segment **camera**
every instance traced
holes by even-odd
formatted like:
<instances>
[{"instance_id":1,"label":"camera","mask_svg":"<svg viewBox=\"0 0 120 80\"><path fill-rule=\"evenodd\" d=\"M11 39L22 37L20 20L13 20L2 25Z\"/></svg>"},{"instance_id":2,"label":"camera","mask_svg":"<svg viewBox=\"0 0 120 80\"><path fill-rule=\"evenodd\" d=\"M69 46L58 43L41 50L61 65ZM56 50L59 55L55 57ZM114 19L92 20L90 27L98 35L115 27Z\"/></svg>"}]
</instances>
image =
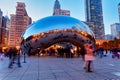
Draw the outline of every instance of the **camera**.
<instances>
[{"instance_id":1,"label":"camera","mask_svg":"<svg viewBox=\"0 0 120 80\"><path fill-rule=\"evenodd\" d=\"M91 46L88 48L93 49L93 47Z\"/></svg>"}]
</instances>

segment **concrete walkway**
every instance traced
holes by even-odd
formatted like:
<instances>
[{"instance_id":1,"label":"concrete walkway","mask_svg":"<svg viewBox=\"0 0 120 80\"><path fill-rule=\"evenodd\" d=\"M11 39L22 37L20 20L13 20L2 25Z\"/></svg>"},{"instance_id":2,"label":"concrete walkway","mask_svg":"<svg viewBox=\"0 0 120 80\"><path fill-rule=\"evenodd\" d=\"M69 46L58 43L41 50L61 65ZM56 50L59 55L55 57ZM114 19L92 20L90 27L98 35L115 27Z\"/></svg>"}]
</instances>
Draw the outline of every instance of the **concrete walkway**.
<instances>
[{"instance_id":1,"label":"concrete walkway","mask_svg":"<svg viewBox=\"0 0 120 80\"><path fill-rule=\"evenodd\" d=\"M5 57L4 61L0 61L0 80L120 80L120 59L115 58L115 59L110 58L112 57L105 57L101 59L97 57L95 61L94 62L94 72L85 72L83 68L83 62L81 58L65 58L47 57L37 57L33 56L31 57L27 57L26 62L28 63L23 63L23 59L21 59L22 67L20 68L19 69L15 63L12 69L9 69L8 66L8 59L6 58Z\"/></svg>"}]
</instances>

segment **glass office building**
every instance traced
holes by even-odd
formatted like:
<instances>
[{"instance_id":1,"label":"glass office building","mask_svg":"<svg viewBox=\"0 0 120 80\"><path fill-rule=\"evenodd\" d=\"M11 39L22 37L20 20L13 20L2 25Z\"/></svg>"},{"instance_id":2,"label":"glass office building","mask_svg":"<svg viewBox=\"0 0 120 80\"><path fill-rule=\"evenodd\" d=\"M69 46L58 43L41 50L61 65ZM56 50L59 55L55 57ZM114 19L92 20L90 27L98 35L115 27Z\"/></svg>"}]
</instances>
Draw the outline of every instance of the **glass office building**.
<instances>
[{"instance_id":1,"label":"glass office building","mask_svg":"<svg viewBox=\"0 0 120 80\"><path fill-rule=\"evenodd\" d=\"M85 0L85 5L86 9L85 7L86 13L86 22L89 24L87 25L91 25L91 24L88 23L92 23L91 30L92 29L95 35L95 38L98 39L104 39L105 34L104 29L103 17L102 6L102 0Z\"/></svg>"}]
</instances>

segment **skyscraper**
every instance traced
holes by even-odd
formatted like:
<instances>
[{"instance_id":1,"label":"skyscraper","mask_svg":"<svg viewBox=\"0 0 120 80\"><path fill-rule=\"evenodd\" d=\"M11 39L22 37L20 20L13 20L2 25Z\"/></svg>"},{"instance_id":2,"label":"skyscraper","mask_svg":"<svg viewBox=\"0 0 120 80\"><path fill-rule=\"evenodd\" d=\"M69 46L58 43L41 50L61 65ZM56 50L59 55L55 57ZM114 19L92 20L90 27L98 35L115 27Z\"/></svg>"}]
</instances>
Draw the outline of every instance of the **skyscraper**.
<instances>
[{"instance_id":1,"label":"skyscraper","mask_svg":"<svg viewBox=\"0 0 120 80\"><path fill-rule=\"evenodd\" d=\"M3 13L0 8L0 27L2 27L2 19Z\"/></svg>"},{"instance_id":2,"label":"skyscraper","mask_svg":"<svg viewBox=\"0 0 120 80\"><path fill-rule=\"evenodd\" d=\"M3 13L0 8L0 44L2 44L2 18L3 16L2 17Z\"/></svg>"},{"instance_id":3,"label":"skyscraper","mask_svg":"<svg viewBox=\"0 0 120 80\"><path fill-rule=\"evenodd\" d=\"M11 20L10 24L10 28L9 41L9 46L19 46L21 41L21 35L23 32L31 22L31 18L29 17L25 8L25 3L21 2L17 2L16 10L16 14L11 14L11 19L9 20Z\"/></svg>"},{"instance_id":4,"label":"skyscraper","mask_svg":"<svg viewBox=\"0 0 120 80\"><path fill-rule=\"evenodd\" d=\"M62 11L61 6L58 0L56 0L54 5L53 14L54 15L63 15L70 16L70 11L68 10L63 10Z\"/></svg>"},{"instance_id":5,"label":"skyscraper","mask_svg":"<svg viewBox=\"0 0 120 80\"><path fill-rule=\"evenodd\" d=\"M119 23L120 21L120 2L118 5L118 9L119 19Z\"/></svg>"},{"instance_id":6,"label":"skyscraper","mask_svg":"<svg viewBox=\"0 0 120 80\"><path fill-rule=\"evenodd\" d=\"M61 9L61 6L58 0L56 0L54 5L54 9Z\"/></svg>"},{"instance_id":7,"label":"skyscraper","mask_svg":"<svg viewBox=\"0 0 120 80\"><path fill-rule=\"evenodd\" d=\"M2 47L4 47L8 46L8 43L9 33L10 21L7 15L5 16L3 16L2 23Z\"/></svg>"},{"instance_id":8,"label":"skyscraper","mask_svg":"<svg viewBox=\"0 0 120 80\"><path fill-rule=\"evenodd\" d=\"M111 34L113 39L116 38L120 38L120 23L113 23L115 24L111 24Z\"/></svg>"},{"instance_id":9,"label":"skyscraper","mask_svg":"<svg viewBox=\"0 0 120 80\"><path fill-rule=\"evenodd\" d=\"M8 41L9 29L8 29L10 25L10 21L7 15L5 16L3 16L3 14L0 8L0 47L4 47L8 45Z\"/></svg>"},{"instance_id":10,"label":"skyscraper","mask_svg":"<svg viewBox=\"0 0 120 80\"><path fill-rule=\"evenodd\" d=\"M87 21L88 25L92 25L88 23L91 23L95 25L91 26L91 28L93 31L95 35L95 38L98 39L104 39L105 34L104 29L103 19L102 6L102 1L100 0L85 0L85 4L86 10L85 8L86 12L86 23Z\"/></svg>"}]
</instances>

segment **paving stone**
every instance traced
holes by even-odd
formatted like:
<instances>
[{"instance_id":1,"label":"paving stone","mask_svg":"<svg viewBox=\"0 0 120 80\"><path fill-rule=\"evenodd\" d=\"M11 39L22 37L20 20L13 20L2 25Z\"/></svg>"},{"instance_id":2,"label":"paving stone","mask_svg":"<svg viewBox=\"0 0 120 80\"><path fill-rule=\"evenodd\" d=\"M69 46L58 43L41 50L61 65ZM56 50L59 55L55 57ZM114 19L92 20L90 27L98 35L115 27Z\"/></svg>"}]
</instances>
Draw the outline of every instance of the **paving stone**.
<instances>
[{"instance_id":1,"label":"paving stone","mask_svg":"<svg viewBox=\"0 0 120 80\"><path fill-rule=\"evenodd\" d=\"M83 62L82 58L66 58L48 57L38 57L34 56L28 57L27 55L26 60L27 63L23 63L23 57L21 57L21 63L22 67L20 68L15 64L14 64L12 69L9 69L8 67L9 59L7 58L4 59L4 61L0 61L0 80L120 80L120 63L120 59L112 59L109 55L108 57L104 57L101 59L98 57L96 57L96 60L94 62L94 71L89 73L89 72L84 71L83 66Z\"/></svg>"}]
</instances>

